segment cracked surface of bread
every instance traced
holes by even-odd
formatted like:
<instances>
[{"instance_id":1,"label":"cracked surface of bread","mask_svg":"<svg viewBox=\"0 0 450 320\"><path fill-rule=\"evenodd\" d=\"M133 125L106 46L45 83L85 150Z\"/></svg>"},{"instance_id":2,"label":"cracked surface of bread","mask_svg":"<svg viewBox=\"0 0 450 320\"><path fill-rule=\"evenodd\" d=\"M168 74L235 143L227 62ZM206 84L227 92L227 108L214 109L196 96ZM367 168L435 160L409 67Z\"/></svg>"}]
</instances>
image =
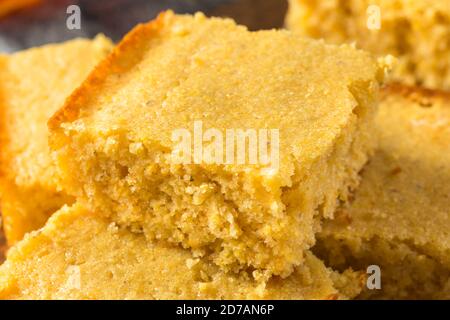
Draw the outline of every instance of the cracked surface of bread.
<instances>
[{"instance_id":1,"label":"cracked surface of bread","mask_svg":"<svg viewBox=\"0 0 450 320\"><path fill-rule=\"evenodd\" d=\"M93 40L76 39L62 44L54 44L22 51L11 55L0 56L0 192L4 229L9 245L21 239L25 233L42 227L49 216L64 204L72 201L70 197L63 192L58 191L54 177L54 168L48 145L48 133L47 120L64 103L64 99L79 85L99 61L106 56L112 47L112 43L102 35Z\"/></svg>"},{"instance_id":2,"label":"cracked surface of bread","mask_svg":"<svg viewBox=\"0 0 450 320\"><path fill-rule=\"evenodd\" d=\"M434 89L450 90L450 6L448 0L329 0L325 1L305 0L290 0L290 7L286 20L286 24L288 28L307 36L315 38L322 38L329 42L339 44L349 42L355 42L358 47L382 56L391 54L399 58L399 62L392 74L394 81L400 82L410 85L420 85ZM375 24L379 17L380 27L378 30Z\"/></svg>"},{"instance_id":3,"label":"cracked surface of bread","mask_svg":"<svg viewBox=\"0 0 450 320\"><path fill-rule=\"evenodd\" d=\"M353 203L338 213L334 221L326 223L321 234L316 253L333 267L363 269L372 263L381 266L382 289L363 293L363 297L399 299L405 298L422 299L450 299L450 294L450 110L450 94L397 86L392 86L386 90L377 119L377 133L380 138L380 148L363 171L361 184L355 193Z\"/></svg>"},{"instance_id":4,"label":"cracked surface of bread","mask_svg":"<svg viewBox=\"0 0 450 320\"><path fill-rule=\"evenodd\" d=\"M360 274L350 271L338 274L325 267L322 262L310 253L306 254L305 263L286 279L273 278L267 283L258 283L245 273L235 274L227 274L221 271L213 264L209 264L201 259L193 258L189 250L150 243L142 234L137 234L120 227L98 214L92 214L76 203L72 208L65 207L51 217L43 229L31 233L9 251L7 260L0 268L0 299L338 299L351 298L360 291L362 283Z\"/></svg>"},{"instance_id":5,"label":"cracked surface of bread","mask_svg":"<svg viewBox=\"0 0 450 320\"><path fill-rule=\"evenodd\" d=\"M158 239L190 248L197 256L210 256L223 270L236 271L255 268L267 275L288 276L303 260L303 252L313 245L315 233L322 217L332 217L338 199L345 200L348 188L357 185L359 171L373 148L371 129L377 102L379 82L384 77L384 69L368 54L348 46L332 46L298 37L285 30L250 32L230 20L214 18L209 19L201 14L183 16L165 12L154 21L137 27L127 35L114 51L67 101L48 123L52 131L51 142L56 154L63 187L87 203L92 210L109 213L118 224L129 226L136 232L142 232L150 239ZM196 120L202 121L204 130L211 128L224 132L228 129L278 129L280 136L280 169L271 171L259 165L177 164L170 159L175 144L170 137L177 128L191 130Z\"/></svg>"}]
</instances>

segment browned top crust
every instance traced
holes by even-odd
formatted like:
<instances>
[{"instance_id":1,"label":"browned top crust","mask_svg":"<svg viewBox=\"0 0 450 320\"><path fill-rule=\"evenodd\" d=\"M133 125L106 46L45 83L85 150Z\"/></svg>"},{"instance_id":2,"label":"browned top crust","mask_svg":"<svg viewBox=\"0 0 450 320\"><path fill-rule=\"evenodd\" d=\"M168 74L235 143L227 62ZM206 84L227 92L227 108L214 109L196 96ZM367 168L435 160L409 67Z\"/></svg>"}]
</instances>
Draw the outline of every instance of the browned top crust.
<instances>
[{"instance_id":1,"label":"browned top crust","mask_svg":"<svg viewBox=\"0 0 450 320\"><path fill-rule=\"evenodd\" d=\"M107 74L120 74L133 67L141 59L139 52L145 52L146 43L138 40L142 37L149 37L157 33L161 27L164 19L168 12L161 12L156 19L144 24L139 24L130 32L123 39L115 48L110 55L95 67L83 84L70 95L66 100L62 108L59 110L49 119L48 124L50 130L54 130L58 129L60 124L67 121L72 121L76 119L83 105L87 105L89 100L95 96L95 93L99 91L105 80ZM136 46L142 46L142 48Z\"/></svg>"}]
</instances>

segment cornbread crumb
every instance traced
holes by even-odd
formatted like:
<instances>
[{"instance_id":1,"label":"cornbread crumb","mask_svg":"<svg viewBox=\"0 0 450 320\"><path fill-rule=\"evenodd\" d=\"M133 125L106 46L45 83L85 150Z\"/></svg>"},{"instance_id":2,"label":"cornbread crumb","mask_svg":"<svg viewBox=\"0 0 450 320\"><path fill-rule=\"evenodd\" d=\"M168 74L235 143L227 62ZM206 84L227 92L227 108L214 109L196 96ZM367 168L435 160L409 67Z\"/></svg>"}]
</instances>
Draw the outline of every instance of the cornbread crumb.
<instances>
[{"instance_id":1,"label":"cornbread crumb","mask_svg":"<svg viewBox=\"0 0 450 320\"><path fill-rule=\"evenodd\" d=\"M361 286L356 291L358 272L347 271L341 275L326 268L321 261L310 253L306 254L305 263L296 269L292 275L285 279L274 277L267 283L254 281L245 271L239 274L226 274L213 265L201 259L193 259L189 251L184 249L149 243L143 236L122 228L111 231L111 223L97 214L92 214L77 204L71 208L65 207L51 217L44 228L26 235L24 239L10 250L7 261L0 267L0 299L308 299L351 298L360 292ZM335 288L335 281L342 292Z\"/></svg>"},{"instance_id":2,"label":"cornbread crumb","mask_svg":"<svg viewBox=\"0 0 450 320\"><path fill-rule=\"evenodd\" d=\"M351 267L357 270L365 270L369 264L380 265L382 284L381 290L365 291L361 298L404 299L450 299L450 265L450 94L392 86L387 89L376 122L381 146L363 172L361 186L356 190L354 200L349 207L340 211L334 221L326 223L322 232L315 252L332 266L342 270Z\"/></svg>"},{"instance_id":3,"label":"cornbread crumb","mask_svg":"<svg viewBox=\"0 0 450 320\"><path fill-rule=\"evenodd\" d=\"M42 227L49 216L64 204L73 201L71 197L57 189L54 176L55 172L48 145L47 119L63 104L65 98L75 89L94 67L108 52L112 47L111 41L99 35L94 41L79 39L56 45L49 45L20 52L7 56L0 56L0 192L4 229L9 245L21 239L25 233Z\"/></svg>"},{"instance_id":4,"label":"cornbread crumb","mask_svg":"<svg viewBox=\"0 0 450 320\"><path fill-rule=\"evenodd\" d=\"M372 56L347 46L331 46L318 42L299 38L287 31L273 31L250 32L230 20L205 17L201 14L182 16L167 12L160 15L157 20L137 27L125 37L115 50L68 100L65 106L51 119L52 141L65 190L85 201L92 211L105 213L120 225L129 227L135 232L143 232L150 241L156 239L187 248L198 255L208 256L225 271L235 272L253 269L285 277L292 273L295 266L303 264L304 252L314 244L314 235L323 217L331 217L339 199L345 201L349 189L357 185L359 171L374 147L371 131L373 117L376 110L378 86L383 77L383 70ZM180 164L170 159L175 146L171 138L174 129L191 129L196 121L201 121L205 130L211 128L224 132L228 129L278 129L280 134L279 169L257 164Z\"/></svg>"}]
</instances>

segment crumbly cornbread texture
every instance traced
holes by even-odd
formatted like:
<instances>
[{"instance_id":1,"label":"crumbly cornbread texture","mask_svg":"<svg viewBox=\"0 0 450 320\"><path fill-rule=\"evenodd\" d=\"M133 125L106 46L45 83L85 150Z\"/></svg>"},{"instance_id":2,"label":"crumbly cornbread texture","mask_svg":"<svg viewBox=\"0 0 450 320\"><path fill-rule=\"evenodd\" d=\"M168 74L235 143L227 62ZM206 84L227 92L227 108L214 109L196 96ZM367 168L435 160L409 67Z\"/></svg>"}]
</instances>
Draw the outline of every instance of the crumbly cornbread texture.
<instances>
[{"instance_id":1,"label":"crumbly cornbread texture","mask_svg":"<svg viewBox=\"0 0 450 320\"><path fill-rule=\"evenodd\" d=\"M355 42L358 47L382 56L389 54L399 57L399 62L392 74L394 80L411 85L415 84L435 89L441 89L450 90L450 6L448 0L329 0L325 1L303 0L290 0L290 6L286 22L288 28L314 38L322 38L332 43ZM377 27L377 18L380 22L380 28Z\"/></svg>"},{"instance_id":2,"label":"crumbly cornbread texture","mask_svg":"<svg viewBox=\"0 0 450 320\"><path fill-rule=\"evenodd\" d=\"M320 216L332 217L338 198L345 199L349 187L357 185L359 171L373 148L371 127L380 81L385 71L370 55L347 46L339 47L299 38L287 31L250 32L230 20L206 18L203 14L179 16L167 11L154 21L134 29L71 97L49 123L64 188L86 202L93 211L110 213L115 221L145 235L150 239L159 239L191 249L198 256L208 256L227 271L254 268L265 271L264 275L273 274L287 276L302 262L303 252L313 244ZM185 129L192 133L195 121L202 121L203 130L214 129L225 135L227 129L279 129L279 170L259 165L238 165L236 157L227 165L219 163L179 164L171 156L177 145L171 138L175 130Z\"/></svg>"},{"instance_id":3,"label":"crumbly cornbread texture","mask_svg":"<svg viewBox=\"0 0 450 320\"><path fill-rule=\"evenodd\" d=\"M363 172L361 185L356 191L354 200L350 206L339 213L334 221L325 224L317 249L318 254L335 267L364 269L372 263L381 266L382 290L366 291L362 297L402 299L400 298L450 299L450 116L450 95L434 93L395 87L390 87L380 107L380 113L377 119L378 134L380 138L380 148Z\"/></svg>"},{"instance_id":4,"label":"crumbly cornbread texture","mask_svg":"<svg viewBox=\"0 0 450 320\"><path fill-rule=\"evenodd\" d=\"M339 274L327 269L322 262L310 253L306 255L304 264L296 269L292 275L286 279L274 277L267 283L258 283L245 273L235 274L226 274L213 265L192 257L190 251L185 249L152 244L141 234L137 234L120 227L97 214L92 214L77 205L71 208L65 207L51 217L43 229L31 233L9 251L7 260L0 268L0 299L328 299L351 298L360 292L364 280L359 273L349 271Z\"/></svg>"},{"instance_id":5,"label":"crumbly cornbread texture","mask_svg":"<svg viewBox=\"0 0 450 320\"><path fill-rule=\"evenodd\" d=\"M57 210L65 203L72 201L70 197L58 191L54 178L54 169L48 145L48 133L47 120L64 103L64 99L79 85L93 68L112 48L111 42L102 35L93 40L75 40L60 44L31 49L8 56L0 56L0 194L5 234L10 244L20 240L26 232L42 227L50 214Z\"/></svg>"}]
</instances>

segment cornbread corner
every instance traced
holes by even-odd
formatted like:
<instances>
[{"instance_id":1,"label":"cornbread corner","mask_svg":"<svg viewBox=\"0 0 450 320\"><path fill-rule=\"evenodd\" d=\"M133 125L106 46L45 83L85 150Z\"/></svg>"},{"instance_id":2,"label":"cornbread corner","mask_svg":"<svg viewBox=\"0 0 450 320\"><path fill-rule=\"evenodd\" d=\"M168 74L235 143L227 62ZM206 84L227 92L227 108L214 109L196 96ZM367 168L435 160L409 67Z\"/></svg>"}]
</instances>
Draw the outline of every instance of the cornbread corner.
<instances>
[{"instance_id":1,"label":"cornbread corner","mask_svg":"<svg viewBox=\"0 0 450 320\"><path fill-rule=\"evenodd\" d=\"M410 85L420 85L433 89L450 90L450 6L448 0L423 0L419 1L401 0L336 0L324 1L302 0L289 0L290 6L286 20L286 24L289 29L310 37L324 39L329 42L339 44L349 42L355 42L358 47L382 56L390 54L399 58L399 62L392 72L392 77L394 81Z\"/></svg>"},{"instance_id":2,"label":"cornbread corner","mask_svg":"<svg viewBox=\"0 0 450 320\"><path fill-rule=\"evenodd\" d=\"M185 249L154 244L146 240L144 235L134 233L111 222L97 214L92 214L76 203L72 208L65 207L51 217L43 229L31 233L9 251L7 260L0 268L0 299L342 299L351 298L361 291L363 280L360 273L349 271L339 274L325 267L322 262L310 253L306 254L305 263L286 279L273 278L267 283L258 283L245 273L235 274L228 274L221 271L214 265L192 257L191 253Z\"/></svg>"},{"instance_id":3,"label":"cornbread corner","mask_svg":"<svg viewBox=\"0 0 450 320\"><path fill-rule=\"evenodd\" d=\"M260 276L280 275L286 278L304 259L304 251L312 246L322 217L331 217L339 200L346 200L348 189L357 186L359 171L374 147L372 124L376 109L379 83L384 77L384 68L369 54L345 45L340 47L300 38L285 30L252 32L228 19L207 18L201 13L191 16L176 15L169 11L162 14L154 21L137 27L129 33L113 52L68 100L49 122L51 139L64 189L86 202L92 211L105 213L121 226L127 226L151 239L156 239L191 249L197 257L208 256L225 271L257 270ZM200 120L205 131L212 129L224 133L229 129L241 128L245 130L279 129L279 167L275 169L261 164L238 164L235 157L231 163L180 163L173 160L173 152L177 150L171 134L180 129L191 131Z\"/></svg>"},{"instance_id":4,"label":"cornbread corner","mask_svg":"<svg viewBox=\"0 0 450 320\"><path fill-rule=\"evenodd\" d=\"M381 267L381 290L368 290L363 293L362 298L395 299L450 299L450 113L450 94L396 86L391 86L386 90L377 120L377 129L380 140L380 147L363 172L361 185L356 191L354 201L339 213L334 221L325 223L324 229L319 235L319 243L315 252L332 266L341 269L351 267L360 270L374 264Z\"/></svg>"},{"instance_id":5,"label":"cornbread corner","mask_svg":"<svg viewBox=\"0 0 450 320\"><path fill-rule=\"evenodd\" d=\"M70 197L57 189L54 174L54 168L48 145L48 133L47 120L64 103L64 99L76 88L94 67L112 48L112 43L102 35L92 40L78 39L61 44L51 45L35 48L9 55L0 55L0 202L5 234L10 245L21 239L25 233L42 227L49 216L64 204L72 201Z\"/></svg>"}]
</instances>

